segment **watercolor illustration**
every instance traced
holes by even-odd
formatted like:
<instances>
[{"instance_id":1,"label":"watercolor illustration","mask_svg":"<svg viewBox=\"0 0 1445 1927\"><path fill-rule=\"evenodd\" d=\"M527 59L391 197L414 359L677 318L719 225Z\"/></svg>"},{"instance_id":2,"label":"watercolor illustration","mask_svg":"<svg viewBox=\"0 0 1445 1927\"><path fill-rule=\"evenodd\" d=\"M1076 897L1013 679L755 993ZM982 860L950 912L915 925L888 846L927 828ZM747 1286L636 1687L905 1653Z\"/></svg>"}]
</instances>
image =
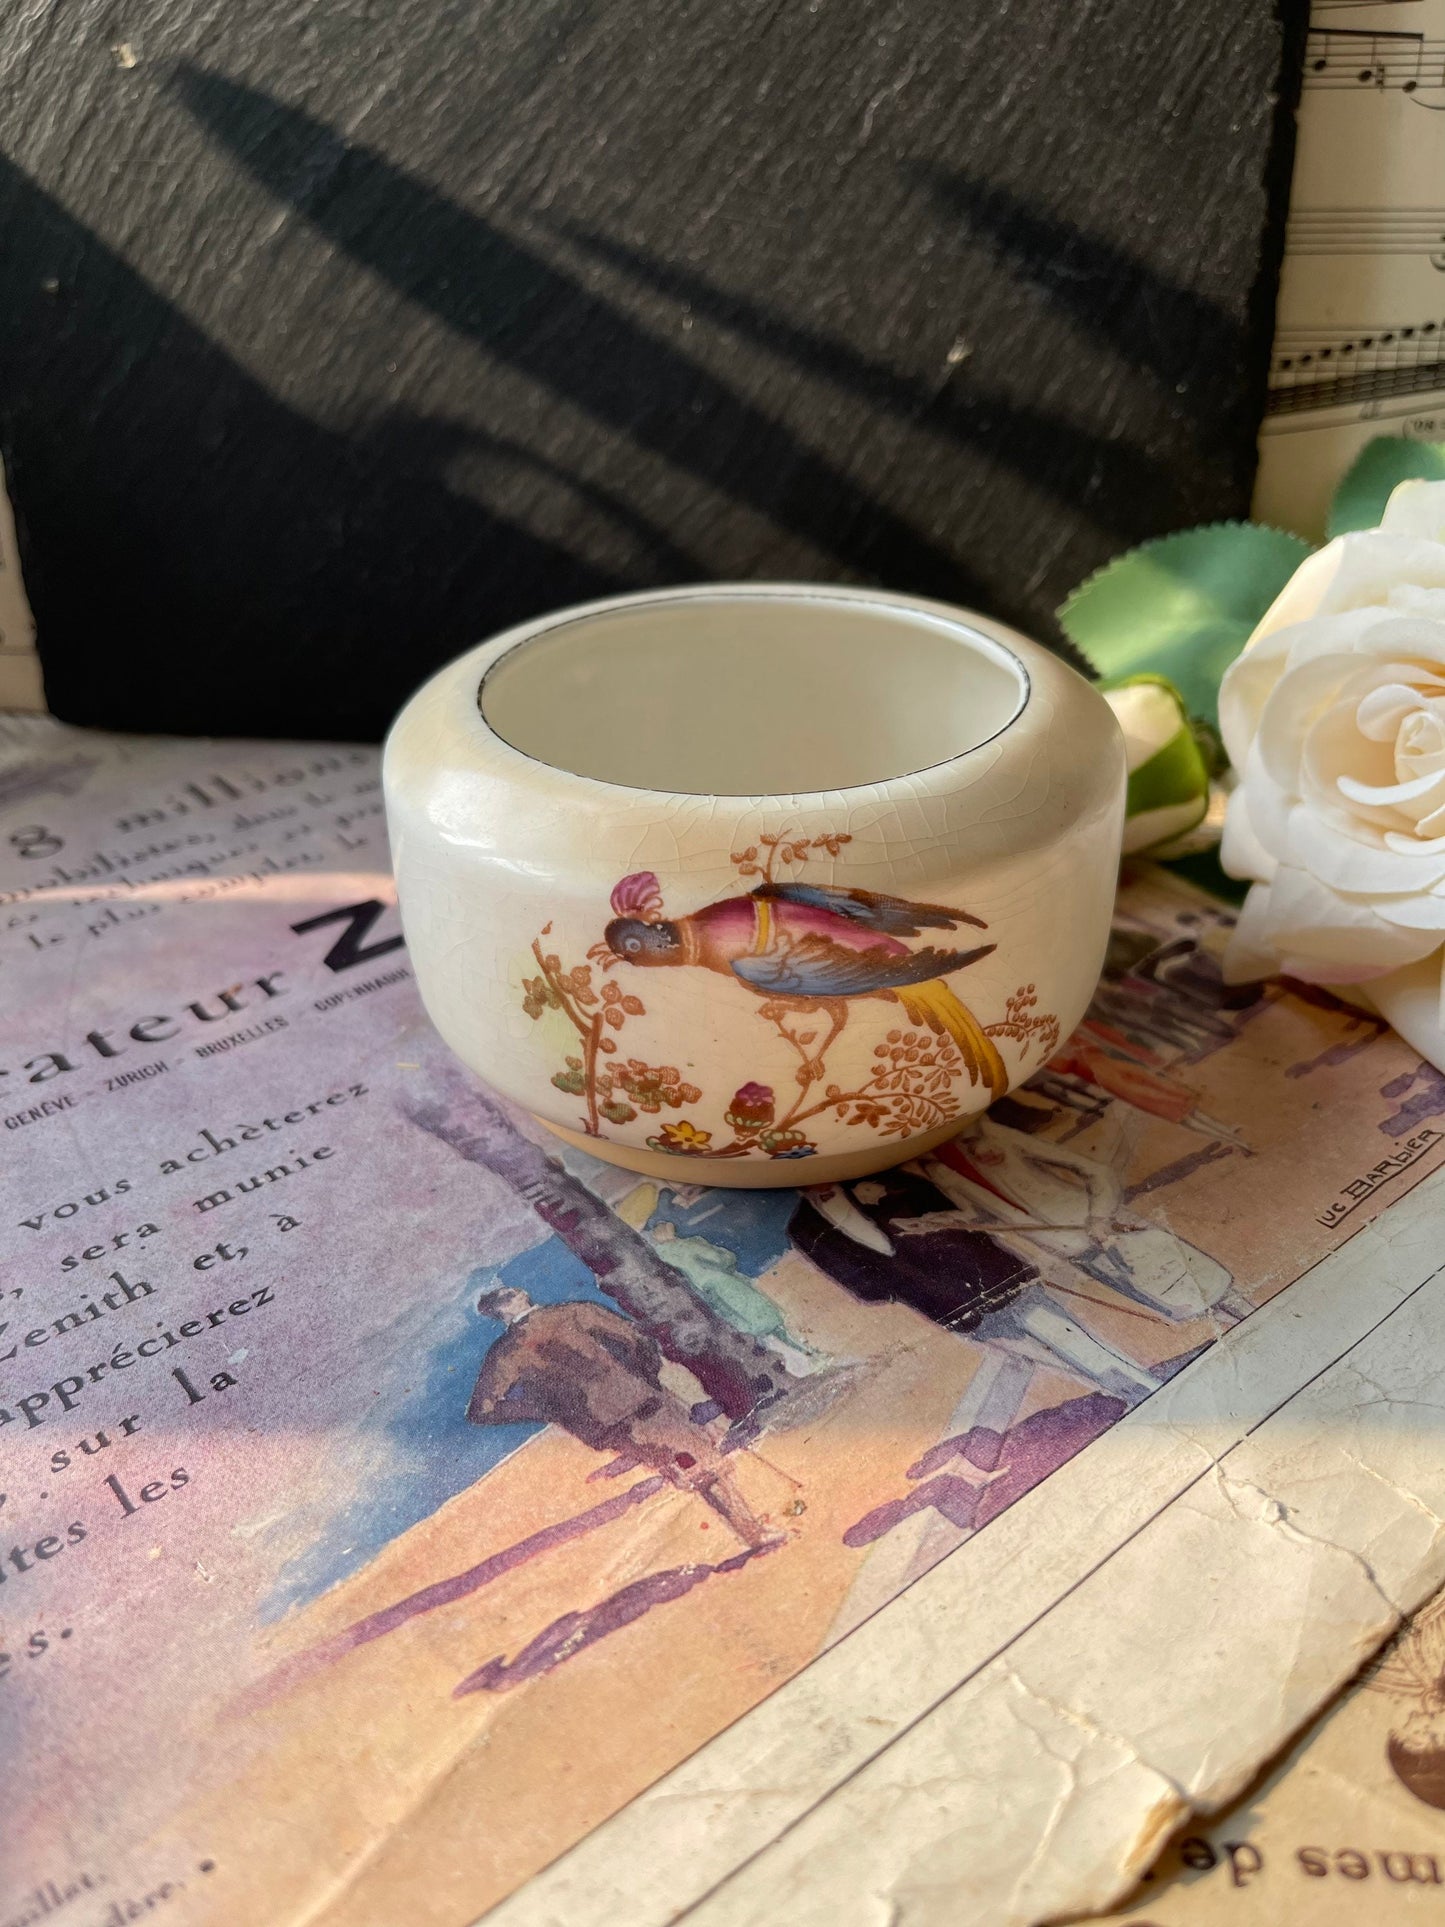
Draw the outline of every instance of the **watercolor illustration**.
<instances>
[{"instance_id":1,"label":"watercolor illustration","mask_svg":"<svg viewBox=\"0 0 1445 1927\"><path fill-rule=\"evenodd\" d=\"M550 1008L564 1012L580 1044L551 1082L586 1102L581 1127L588 1136L666 1109L681 1111L699 1102L703 1091L673 1068L622 1055L616 1033L647 1010L642 998L614 977L597 986L593 972L707 969L754 997L756 1012L796 1056L792 1101L780 1100L771 1084L749 1079L736 1090L724 1116L732 1135L721 1142L687 1116L667 1121L645 1141L651 1149L699 1157L806 1158L817 1149L804 1127L822 1116L898 1139L921 1135L961 1113L955 1094L965 1082L997 1099L1013 1082L995 1039L1007 1039L1046 1058L1060 1040L1057 1017L1038 1010L1034 985L1019 986L999 1020L981 1023L945 980L995 952L991 942L944 948L931 940L915 948L903 940L966 926L986 932L985 921L963 909L804 880L799 873L816 851L835 857L850 838L843 833L807 838L771 834L731 856L744 889L680 917L667 914L656 874L646 870L622 878L611 892L612 917L586 963L568 968L543 946L550 924L532 946L540 974L523 980L524 1008L535 1020ZM871 1072L849 1088L828 1080L828 1054L863 1000L895 1005L902 1020L874 1045Z\"/></svg>"},{"instance_id":2,"label":"watercolor illustration","mask_svg":"<svg viewBox=\"0 0 1445 1927\"><path fill-rule=\"evenodd\" d=\"M1248 1133L1205 1096L1204 1071L1216 1057L1228 1068L1242 1031L1281 1008L1277 992L1224 986L1216 955L1228 918L1185 897L1135 892L1135 914L1121 911L1100 990L1085 1022L1023 1087L1004 1095L961 1138L876 1177L779 1193L728 1193L645 1180L535 1138L503 1104L446 1072L431 1074L435 1098L405 1109L412 1124L501 1185L534 1222L518 1255L468 1273L462 1317L490 1333L465 1394L456 1335L439 1340L421 1396L448 1401L447 1426L499 1440L485 1479L520 1479L565 1437L575 1477L616 1486L610 1497L554 1507L535 1489L526 1532L479 1563L398 1596L284 1663L265 1688L268 1697L414 1620L551 1563L565 1551L680 1498L731 1542L723 1557L667 1559L614 1585L589 1586L511 1647L471 1664L449 1684L451 1697L501 1693L554 1670L643 1617L779 1551L793 1561L822 1514L834 1515L835 1543L861 1557L827 1635L841 1637L1217 1341L1277 1286L1236 1252L1188 1231L1164 1200L1259 1163ZM915 1451L847 1471L815 1460L811 1442L881 1395L890 1426L913 1360L925 1371L912 1396L936 1408ZM1323 1053L1286 1049L1277 1071L1289 1086L1352 1063L1380 1034L1375 1022L1333 999L1295 1006L1330 1039ZM676 1071L644 1069L630 1083L648 1109L692 1101ZM1433 1091L1379 1128L1415 1128L1445 1094ZM355 1543L359 1522L347 1513L335 1530ZM635 934L619 917L605 943Z\"/></svg>"},{"instance_id":3,"label":"watercolor illustration","mask_svg":"<svg viewBox=\"0 0 1445 1927\"><path fill-rule=\"evenodd\" d=\"M578 1301L538 1306L520 1286L500 1285L480 1296L478 1311L498 1318L507 1329L487 1353L468 1407L468 1418L476 1424L557 1423L590 1448L608 1455L613 1475L647 1465L671 1484L702 1497L746 1547L756 1550L776 1536L750 1511L706 1422L662 1382L663 1351L653 1337L616 1311Z\"/></svg>"}]
</instances>

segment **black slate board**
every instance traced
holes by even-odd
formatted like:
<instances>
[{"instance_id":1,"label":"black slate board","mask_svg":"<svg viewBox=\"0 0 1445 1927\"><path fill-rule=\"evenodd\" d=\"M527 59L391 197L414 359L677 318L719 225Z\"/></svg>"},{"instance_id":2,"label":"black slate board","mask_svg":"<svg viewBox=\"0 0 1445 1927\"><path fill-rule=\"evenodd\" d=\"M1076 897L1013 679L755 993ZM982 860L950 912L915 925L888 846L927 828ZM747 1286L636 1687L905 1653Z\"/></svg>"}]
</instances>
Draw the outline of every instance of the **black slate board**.
<instances>
[{"instance_id":1,"label":"black slate board","mask_svg":"<svg viewBox=\"0 0 1445 1927\"><path fill-rule=\"evenodd\" d=\"M1304 16L1294 0L1057 0L179 0L75 0L11 13L0 52L0 427L51 705L69 720L131 728L369 738L433 665L524 614L632 586L758 575L877 582L980 605L1048 638L1061 595L1111 552L1164 529L1246 511L1263 388Z\"/></svg>"}]
</instances>

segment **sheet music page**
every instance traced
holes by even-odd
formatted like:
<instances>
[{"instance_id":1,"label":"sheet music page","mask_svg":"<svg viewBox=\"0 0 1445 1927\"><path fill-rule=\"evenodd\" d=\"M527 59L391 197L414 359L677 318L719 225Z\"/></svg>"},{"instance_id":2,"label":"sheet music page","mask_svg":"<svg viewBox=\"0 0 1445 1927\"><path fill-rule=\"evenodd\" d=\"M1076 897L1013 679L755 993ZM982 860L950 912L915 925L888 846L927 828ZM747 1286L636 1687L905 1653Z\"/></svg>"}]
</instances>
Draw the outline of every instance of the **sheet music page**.
<instances>
[{"instance_id":1,"label":"sheet music page","mask_svg":"<svg viewBox=\"0 0 1445 1927\"><path fill-rule=\"evenodd\" d=\"M1400 434L1423 439L1445 438L1445 0L1314 0L1305 58L1296 155L1254 508L1256 518L1320 537L1333 488L1358 450L1375 435Z\"/></svg>"}]
</instances>

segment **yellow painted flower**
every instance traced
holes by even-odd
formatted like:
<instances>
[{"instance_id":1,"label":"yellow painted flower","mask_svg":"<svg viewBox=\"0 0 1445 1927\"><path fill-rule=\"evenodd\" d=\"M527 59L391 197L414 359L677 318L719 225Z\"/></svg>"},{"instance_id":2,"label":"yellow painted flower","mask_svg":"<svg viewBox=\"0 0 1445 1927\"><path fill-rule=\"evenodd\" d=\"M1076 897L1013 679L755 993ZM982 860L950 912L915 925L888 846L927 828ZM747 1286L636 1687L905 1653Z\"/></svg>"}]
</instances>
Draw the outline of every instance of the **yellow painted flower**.
<instances>
[{"instance_id":1,"label":"yellow painted flower","mask_svg":"<svg viewBox=\"0 0 1445 1927\"><path fill-rule=\"evenodd\" d=\"M688 1120L666 1123L657 1137L649 1139L649 1143L655 1148L668 1151L695 1154L703 1153L710 1145L712 1132L700 1130Z\"/></svg>"}]
</instances>

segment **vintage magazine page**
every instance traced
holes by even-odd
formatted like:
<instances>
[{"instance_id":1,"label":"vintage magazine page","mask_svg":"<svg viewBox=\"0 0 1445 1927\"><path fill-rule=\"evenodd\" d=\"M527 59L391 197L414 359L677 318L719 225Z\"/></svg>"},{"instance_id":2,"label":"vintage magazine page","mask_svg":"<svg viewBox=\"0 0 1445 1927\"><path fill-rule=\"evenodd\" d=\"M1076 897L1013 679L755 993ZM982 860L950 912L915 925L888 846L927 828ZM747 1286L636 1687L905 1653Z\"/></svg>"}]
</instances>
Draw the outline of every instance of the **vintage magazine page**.
<instances>
[{"instance_id":1,"label":"vintage magazine page","mask_svg":"<svg viewBox=\"0 0 1445 1927\"><path fill-rule=\"evenodd\" d=\"M1434 441L1445 435L1445 0L1314 0L1306 47L1293 179L1254 508L1257 518L1320 538L1334 488L1359 450L1376 435L1405 435Z\"/></svg>"},{"instance_id":2,"label":"vintage magazine page","mask_svg":"<svg viewBox=\"0 0 1445 1927\"><path fill-rule=\"evenodd\" d=\"M1445 1595L1436 1595L1362 1673L1358 1682L1241 1801L1207 1825L1186 1831L1141 1881L1132 1904L1106 1918L1117 1927L1352 1927L1363 1919L1378 1927L1440 1918L1445 1871Z\"/></svg>"},{"instance_id":3,"label":"vintage magazine page","mask_svg":"<svg viewBox=\"0 0 1445 1927\"><path fill-rule=\"evenodd\" d=\"M725 1192L638 1179L564 1148L454 1065L420 1012L391 895L374 751L347 746L118 740L11 717L0 764L0 1927L420 1923L905 1922L1024 1923L1116 1903L1188 1813L1226 1804L1445 1578L1445 1470L1435 1446L1445 1394L1445 1080L1372 1019L1320 992L1223 988L1217 962L1229 913L1159 871L1126 880L1106 977L1087 1023L962 1142L914 1166L839 1188ZM567 1029L530 956L515 960L516 1026L557 1062ZM729 1409L725 1363L743 1345L767 1353L778 1396L753 1412ZM674 1114L666 1067L650 1073L645 1016L630 1019L637 1102ZM498 1409L524 1381L547 1418Z\"/></svg>"}]
</instances>

